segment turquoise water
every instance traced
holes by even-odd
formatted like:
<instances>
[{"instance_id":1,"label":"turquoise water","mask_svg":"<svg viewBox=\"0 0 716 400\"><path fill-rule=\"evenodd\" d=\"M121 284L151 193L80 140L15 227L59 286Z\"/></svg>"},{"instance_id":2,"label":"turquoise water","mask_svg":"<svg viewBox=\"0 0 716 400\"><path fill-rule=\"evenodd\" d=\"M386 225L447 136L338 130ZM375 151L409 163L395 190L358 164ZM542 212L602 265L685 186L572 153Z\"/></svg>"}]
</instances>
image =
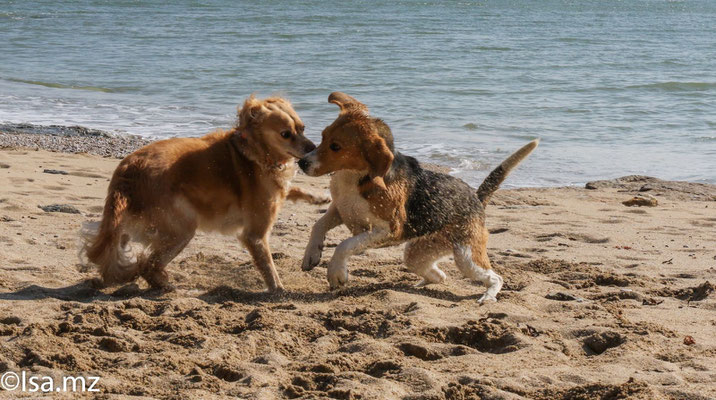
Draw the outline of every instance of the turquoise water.
<instances>
[{"instance_id":1,"label":"turquoise water","mask_svg":"<svg viewBox=\"0 0 716 400\"><path fill-rule=\"evenodd\" d=\"M341 89L363 101L392 127L398 148L422 160L451 165L457 175L476 185L507 154L532 138L542 137L542 145L507 182L511 186L547 186L583 183L587 180L645 173L663 178L716 183L716 0L647 0L433 1L247 2L226 0L173 2L116 0L58 1L4 1L0 2L0 121L84 125L89 127L156 137L195 136L232 123L237 104L251 92L263 95L278 93L289 97L306 124L309 137L318 140L321 130L337 116L337 107L326 102L329 92Z\"/></svg>"}]
</instances>

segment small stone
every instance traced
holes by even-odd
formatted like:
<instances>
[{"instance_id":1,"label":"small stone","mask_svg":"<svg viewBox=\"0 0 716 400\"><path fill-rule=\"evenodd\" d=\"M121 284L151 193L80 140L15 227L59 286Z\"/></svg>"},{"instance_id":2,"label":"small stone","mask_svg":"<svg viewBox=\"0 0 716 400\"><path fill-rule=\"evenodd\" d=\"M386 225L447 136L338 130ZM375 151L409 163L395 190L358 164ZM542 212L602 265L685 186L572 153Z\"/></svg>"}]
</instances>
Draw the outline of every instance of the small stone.
<instances>
[{"instance_id":1,"label":"small stone","mask_svg":"<svg viewBox=\"0 0 716 400\"><path fill-rule=\"evenodd\" d=\"M43 173L51 174L68 175L68 172L61 170L49 169L45 169L44 168Z\"/></svg>"},{"instance_id":2,"label":"small stone","mask_svg":"<svg viewBox=\"0 0 716 400\"><path fill-rule=\"evenodd\" d=\"M685 336L684 340L684 344L690 346L695 344L696 343L693 337L691 336Z\"/></svg>"},{"instance_id":3,"label":"small stone","mask_svg":"<svg viewBox=\"0 0 716 400\"><path fill-rule=\"evenodd\" d=\"M75 207L71 205L65 204L51 204L53 205L39 206L37 207L41 209L46 212L57 212L75 214L81 214L81 212Z\"/></svg>"},{"instance_id":4,"label":"small stone","mask_svg":"<svg viewBox=\"0 0 716 400\"><path fill-rule=\"evenodd\" d=\"M639 195L621 203L628 207L639 206L639 207L644 206L653 207L658 205L657 199L652 196L648 195Z\"/></svg>"},{"instance_id":5,"label":"small stone","mask_svg":"<svg viewBox=\"0 0 716 400\"><path fill-rule=\"evenodd\" d=\"M562 292L558 292L554 294L549 294L545 296L548 299L560 301L573 301L582 302L585 300L584 299L574 295L568 293Z\"/></svg>"}]
</instances>

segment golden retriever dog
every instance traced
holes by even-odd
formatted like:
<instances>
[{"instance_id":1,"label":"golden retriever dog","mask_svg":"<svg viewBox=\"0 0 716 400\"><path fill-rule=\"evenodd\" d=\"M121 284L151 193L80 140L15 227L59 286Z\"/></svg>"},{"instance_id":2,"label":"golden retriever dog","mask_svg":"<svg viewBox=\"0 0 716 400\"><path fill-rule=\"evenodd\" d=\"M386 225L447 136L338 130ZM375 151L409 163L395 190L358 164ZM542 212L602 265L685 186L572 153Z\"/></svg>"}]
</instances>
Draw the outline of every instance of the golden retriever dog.
<instances>
[{"instance_id":1,"label":"golden retriever dog","mask_svg":"<svg viewBox=\"0 0 716 400\"><path fill-rule=\"evenodd\" d=\"M418 286L443 282L447 275L437 267L437 261L450 254L454 255L456 265L465 276L487 286L487 291L478 301L494 301L503 284L503 279L492 270L486 249L488 234L485 224L485 208L491 196L512 170L538 146L538 140L529 143L510 156L488 176L477 190L455 177L423 169L416 159L395 152L391 130L382 120L370 116L367 107L352 97L340 92L333 92L327 100L340 106L340 116L323 131L321 144L299 161L299 165L310 177L333 173L330 186L333 201L326 214L315 223L303 258L302 269L310 270L320 262L325 235L331 229L344 223L354 236L340 243L328 265L327 277L331 288L338 288L348 281L347 261L349 257L371 247L387 246L407 242L403 259L409 269L423 278Z\"/></svg>"},{"instance_id":2,"label":"golden retriever dog","mask_svg":"<svg viewBox=\"0 0 716 400\"><path fill-rule=\"evenodd\" d=\"M110 182L102 219L97 233L85 232L85 251L87 260L98 266L104 285L114 285L132 281L142 276L153 289L171 290L165 266L181 252L194 236L197 229L236 235L250 253L269 290L273 293L284 289L275 268L268 243L269 234L284 199L299 199L317 203L322 200L288 186L297 169L294 161L316 148L304 135L304 124L287 100L275 96L261 101L250 96L238 113L238 125L227 131L220 130L199 138L174 138L149 144L124 158L116 169ZM132 249L131 242L139 242L143 250L137 254Z\"/></svg>"}]
</instances>

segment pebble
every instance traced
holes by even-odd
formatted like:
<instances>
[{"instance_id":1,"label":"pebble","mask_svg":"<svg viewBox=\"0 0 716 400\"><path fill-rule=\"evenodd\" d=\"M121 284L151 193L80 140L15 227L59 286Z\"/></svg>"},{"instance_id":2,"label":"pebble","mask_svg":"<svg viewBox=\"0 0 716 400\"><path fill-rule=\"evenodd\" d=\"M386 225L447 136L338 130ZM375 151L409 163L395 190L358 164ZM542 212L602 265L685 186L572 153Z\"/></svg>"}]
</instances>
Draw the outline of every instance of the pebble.
<instances>
[{"instance_id":1,"label":"pebble","mask_svg":"<svg viewBox=\"0 0 716 400\"><path fill-rule=\"evenodd\" d=\"M628 207L637 206L644 206L653 207L658 205L657 199L650 195L638 195L630 199L621 203Z\"/></svg>"},{"instance_id":2,"label":"pebble","mask_svg":"<svg viewBox=\"0 0 716 400\"><path fill-rule=\"evenodd\" d=\"M38 208L39 208L46 212L57 212L75 214L81 214L81 212L75 207L71 205L65 204L51 204L53 205L39 206L38 204Z\"/></svg>"},{"instance_id":3,"label":"pebble","mask_svg":"<svg viewBox=\"0 0 716 400\"><path fill-rule=\"evenodd\" d=\"M61 170L49 169L45 169L44 168L43 173L51 174L68 175L68 172Z\"/></svg>"},{"instance_id":4,"label":"pebble","mask_svg":"<svg viewBox=\"0 0 716 400\"><path fill-rule=\"evenodd\" d=\"M585 300L582 298L568 293L562 292L558 292L554 294L549 294L545 296L548 299L560 301L573 301L582 302Z\"/></svg>"}]
</instances>

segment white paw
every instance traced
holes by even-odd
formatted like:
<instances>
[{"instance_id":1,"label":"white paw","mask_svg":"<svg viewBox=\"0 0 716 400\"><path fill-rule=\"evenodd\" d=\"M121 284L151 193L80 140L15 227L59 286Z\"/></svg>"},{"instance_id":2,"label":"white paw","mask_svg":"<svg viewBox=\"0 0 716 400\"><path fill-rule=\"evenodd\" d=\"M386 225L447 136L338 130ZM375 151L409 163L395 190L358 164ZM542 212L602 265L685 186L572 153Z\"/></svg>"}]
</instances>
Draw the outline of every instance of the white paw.
<instances>
[{"instance_id":1,"label":"white paw","mask_svg":"<svg viewBox=\"0 0 716 400\"><path fill-rule=\"evenodd\" d=\"M429 284L431 283L425 280L426 279L420 279L422 280L412 286L415 288L420 288L424 287Z\"/></svg>"},{"instance_id":2,"label":"white paw","mask_svg":"<svg viewBox=\"0 0 716 400\"><path fill-rule=\"evenodd\" d=\"M423 278L420 282L413 286L417 288L423 287L430 284L439 284L444 282L447 278L446 274L440 269L436 266L433 266L422 274Z\"/></svg>"},{"instance_id":3,"label":"white paw","mask_svg":"<svg viewBox=\"0 0 716 400\"><path fill-rule=\"evenodd\" d=\"M337 289L343 286L347 283L348 279L348 271L346 267L345 263L340 262L336 262L336 260L332 259L328 267L327 276L329 283L331 289Z\"/></svg>"},{"instance_id":4,"label":"white paw","mask_svg":"<svg viewBox=\"0 0 716 400\"><path fill-rule=\"evenodd\" d=\"M307 271L311 270L320 263L321 258L322 254L322 250L320 246L314 246L306 249L306 251L302 263L302 270Z\"/></svg>"},{"instance_id":5,"label":"white paw","mask_svg":"<svg viewBox=\"0 0 716 400\"><path fill-rule=\"evenodd\" d=\"M495 295L485 293L478 301L479 304L483 304L486 302L496 302L497 300Z\"/></svg>"},{"instance_id":6,"label":"white paw","mask_svg":"<svg viewBox=\"0 0 716 400\"><path fill-rule=\"evenodd\" d=\"M330 203L332 201L330 196L326 196L318 195L319 196L314 196L312 203L313 204L317 205L326 204Z\"/></svg>"}]
</instances>

